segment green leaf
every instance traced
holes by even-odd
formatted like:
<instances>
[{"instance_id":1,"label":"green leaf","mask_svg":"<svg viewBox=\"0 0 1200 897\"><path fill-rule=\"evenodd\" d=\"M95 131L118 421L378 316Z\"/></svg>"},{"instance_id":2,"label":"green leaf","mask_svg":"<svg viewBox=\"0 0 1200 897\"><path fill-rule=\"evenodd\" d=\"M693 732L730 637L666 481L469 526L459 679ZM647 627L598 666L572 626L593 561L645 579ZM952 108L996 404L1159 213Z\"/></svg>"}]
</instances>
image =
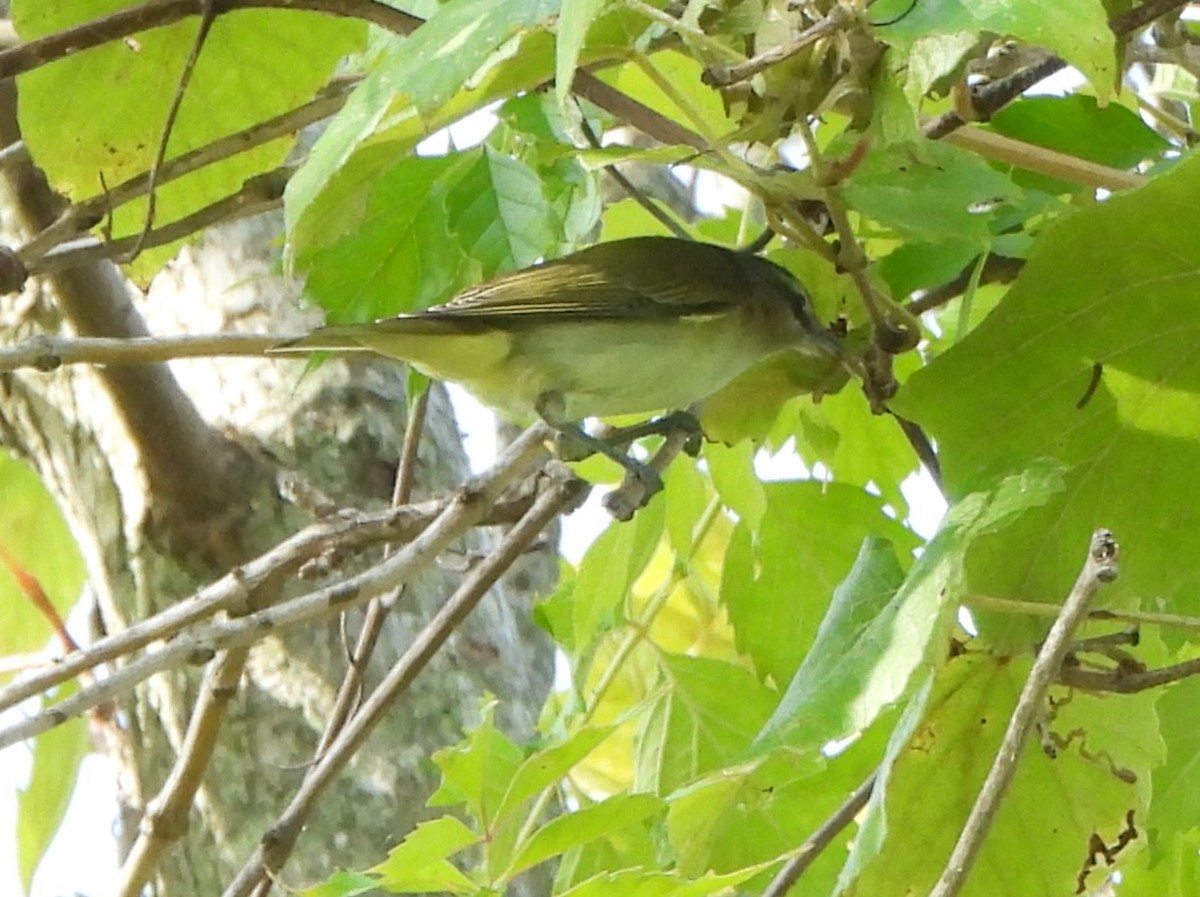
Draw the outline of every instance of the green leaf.
<instances>
[{"instance_id":1,"label":"green leaf","mask_svg":"<svg viewBox=\"0 0 1200 897\"><path fill-rule=\"evenodd\" d=\"M306 293L327 310L329 323L370 320L422 307L447 298L467 281L468 273L462 254L449 238L445 205L447 194L476 162L482 151L439 157L402 157L387 145L377 145L358 156L342 170L318 205L331 211L321 244L298 248L295 267L308 272ZM375 166L375 159L389 160L386 169ZM353 208L356 217L336 217Z\"/></svg>"},{"instance_id":2,"label":"green leaf","mask_svg":"<svg viewBox=\"0 0 1200 897\"><path fill-rule=\"evenodd\" d=\"M755 448L748 442L744 441L732 447L715 444L706 447L705 456L714 485L726 506L752 527L758 527L767 509L766 493L754 470Z\"/></svg>"},{"instance_id":3,"label":"green leaf","mask_svg":"<svg viewBox=\"0 0 1200 897\"><path fill-rule=\"evenodd\" d=\"M952 239L978 241L981 249L992 234L992 222L1004 204L1019 202L1022 193L1010 179L973 154L948 145L928 141L918 144L899 144L869 153L839 191L852 207L903 236L929 242Z\"/></svg>"},{"instance_id":4,"label":"green leaf","mask_svg":"<svg viewBox=\"0 0 1200 897\"><path fill-rule=\"evenodd\" d=\"M946 484L959 495L981 473L1022 469L1034 458L1051 456L1070 468L1062 494L1006 531L977 545L968 561L971 590L990 596L1060 603L1075 580L1094 528L1112 528L1122 546L1122 576L1104 591L1103 602L1116 608L1152 595L1184 614L1200 611L1195 567L1178 562L1193 551L1192 535L1200 518L1194 498L1195 472L1200 465L1200 320L1195 313L1195 297L1200 290L1200 246L1180 224L1200 201L1200 160L1190 159L1141 188L1084 209L1047 227L1008 296L970 335L909 379L891 407L922 424L939 445ZM977 620L991 638L1026 642L1039 638L1045 625L980 613Z\"/></svg>"},{"instance_id":5,"label":"green leaf","mask_svg":"<svg viewBox=\"0 0 1200 897\"><path fill-rule=\"evenodd\" d=\"M709 775L671 795L667 823L671 843L677 852L679 869L686 875L698 875L710 869L721 874L776 859L791 851L814 833L879 764L891 727L879 723L861 739L835 757L816 756L799 763L794 755L779 753L761 763L745 764ZM844 852L828 849L804 875L805 893L830 894L844 860ZM850 830L843 834L848 843ZM749 894L760 890L751 886Z\"/></svg>"},{"instance_id":6,"label":"green leaf","mask_svg":"<svg viewBox=\"0 0 1200 897\"><path fill-rule=\"evenodd\" d=\"M721 592L737 635L737 647L752 659L758 675L780 684L790 681L812 641L834 591L851 568L864 535L873 532L887 538L906 552L917 546L916 537L882 513L880 500L857 488L842 484L810 481L766 484L767 510L761 522L753 554L747 555L747 545L736 536L727 556L726 573Z\"/></svg>"},{"instance_id":7,"label":"green leaf","mask_svg":"<svg viewBox=\"0 0 1200 897\"><path fill-rule=\"evenodd\" d=\"M1166 763L1155 771L1153 781L1154 801L1148 823L1150 834L1150 858L1153 863L1163 862L1170 853L1175 833L1193 828L1197 825L1195 810L1195 796L1200 793L1200 729L1194 725L1197 702L1200 698L1200 680L1192 677L1168 686L1158 701L1157 710L1162 722L1162 731L1166 744Z\"/></svg>"},{"instance_id":8,"label":"green leaf","mask_svg":"<svg viewBox=\"0 0 1200 897\"><path fill-rule=\"evenodd\" d=\"M1006 528L1060 490L1062 470L1049 462L1017 476L1003 479L987 490L972 494L951 509L939 531L893 596L898 571L888 557L890 548L876 542L865 545L844 587L839 589L813 646L793 679L775 715L757 741L766 750L781 745L802 754L816 751L829 742L850 736L866 728L885 709L911 689L917 673L942 661L957 601L965 594L964 554L976 539Z\"/></svg>"},{"instance_id":9,"label":"green leaf","mask_svg":"<svg viewBox=\"0 0 1200 897\"><path fill-rule=\"evenodd\" d=\"M767 719L775 702L774 693L759 682L751 671L740 665L708 658L666 654L662 662L667 684L643 718L637 740L635 788L665 795L706 773L732 764L743 757L755 734Z\"/></svg>"},{"instance_id":10,"label":"green leaf","mask_svg":"<svg viewBox=\"0 0 1200 897\"><path fill-rule=\"evenodd\" d=\"M474 893L478 886L446 859L450 856L481 840L481 836L470 829L455 817L444 816L434 820L421 823L398 845L389 851L388 858L368 871L379 877L374 886L396 893L449 892L459 894Z\"/></svg>"},{"instance_id":11,"label":"green leaf","mask_svg":"<svg viewBox=\"0 0 1200 897\"><path fill-rule=\"evenodd\" d=\"M377 885L377 878L362 873L340 870L331 875L327 881L315 886L299 891L301 897L354 897L375 889Z\"/></svg>"},{"instance_id":12,"label":"green leaf","mask_svg":"<svg viewBox=\"0 0 1200 897\"><path fill-rule=\"evenodd\" d=\"M891 602L904 579L904 572L890 543L877 537L867 537L847 578L839 585L812 646L770 719L762 729L761 740L768 744L785 737L790 746L805 752L866 729L884 706L896 697L883 691L869 696L872 681L886 680L902 689L908 676L892 677L893 671L880 665L886 642L877 640L880 634L895 623L896 608ZM878 616L883 626L874 626Z\"/></svg>"},{"instance_id":13,"label":"green leaf","mask_svg":"<svg viewBox=\"0 0 1200 897\"><path fill-rule=\"evenodd\" d=\"M659 499L641 510L630 524L611 524L596 540L583 559L576 579L573 595L574 605L572 631L576 646L580 649L589 644L624 600L633 582L646 566L658 544L664 525L664 502Z\"/></svg>"},{"instance_id":14,"label":"green leaf","mask_svg":"<svg viewBox=\"0 0 1200 897\"><path fill-rule=\"evenodd\" d=\"M1112 846L1144 812L1149 795L1148 769L1156 762L1155 749L1138 738L1156 730L1152 694L1128 699L1078 694L1057 696L1047 709L1044 725L1046 743L1058 746L1050 753L1033 738L1020 755L1018 769L964 890L964 895L1018 893L1032 897L1055 897L1097 887L1111 870L1103 861L1084 874L1095 837ZM877 827L886 812L883 840L859 836L838 893L861 897L896 894L898 888L913 893L927 893L941 871L997 751L1030 662L968 651L943 665L917 725L910 725L872 799L865 826ZM1125 861L1137 847L1126 846L1116 858Z\"/></svg>"},{"instance_id":15,"label":"green leaf","mask_svg":"<svg viewBox=\"0 0 1200 897\"><path fill-rule=\"evenodd\" d=\"M666 503L665 526L671 549L679 559L691 559L696 548L695 541L701 534L697 528L712 500L707 479L700 471L695 460L684 455L678 458L669 466L664 479Z\"/></svg>"},{"instance_id":16,"label":"green leaf","mask_svg":"<svg viewBox=\"0 0 1200 897\"><path fill-rule=\"evenodd\" d=\"M981 248L974 243L951 238L932 243L916 242L903 243L881 260L878 266L879 273L888 282L894 297L905 297L919 289L926 289L946 283L958 276L979 254Z\"/></svg>"},{"instance_id":17,"label":"green leaf","mask_svg":"<svg viewBox=\"0 0 1200 897\"><path fill-rule=\"evenodd\" d=\"M79 766L90 748L87 725L83 719L75 718L51 729L32 741L33 763L28 785L19 790L17 805L17 853L21 879L27 894L35 871L46 849L57 833L75 787ZM59 698L68 696L64 692Z\"/></svg>"},{"instance_id":18,"label":"green leaf","mask_svg":"<svg viewBox=\"0 0 1200 897\"><path fill-rule=\"evenodd\" d=\"M405 40L399 41L360 84L314 146L306 162L289 183L286 196L289 229L302 246L318 240L325 216L311 207L348 162L382 138L394 143L400 153L408 153L422 137L499 98L535 86L550 75L552 63L549 36L537 47L532 40L538 27L558 10L558 0L451 0L438 6L433 16ZM485 66L503 48L521 54L504 65Z\"/></svg>"},{"instance_id":19,"label":"green leaf","mask_svg":"<svg viewBox=\"0 0 1200 897\"><path fill-rule=\"evenodd\" d=\"M149 169L160 144L166 115L197 32L199 17L140 33L127 41L113 41L35 69L18 77L22 137L57 189L74 199L88 198ZM236 11L218 16L205 41L171 135L167 155L169 159L287 111L310 99L332 74L341 59L364 46L366 23L348 18L277 9ZM248 150L157 189L156 224L173 221L241 188L247 178L281 165L294 140L288 137ZM130 6L128 0L74 0L59 2L20 0L12 5L15 24L26 41ZM112 235L120 236L142 228L145 203L138 202L119 208L114 216Z\"/></svg>"},{"instance_id":20,"label":"green leaf","mask_svg":"<svg viewBox=\"0 0 1200 897\"><path fill-rule=\"evenodd\" d=\"M1081 70L1088 78L1103 102L1112 92L1116 69L1114 36L1108 26L1108 15L1101 0L1076 0L1070 3L1044 3L1039 0L1003 0L999 2L980 3L969 0L932 0L911 6L900 0L877 4L872 10L872 19L890 22L876 33L879 38L905 51L919 38L967 31L978 33L992 32L1002 37L1012 37L1053 51Z\"/></svg>"},{"instance_id":21,"label":"green leaf","mask_svg":"<svg viewBox=\"0 0 1200 897\"><path fill-rule=\"evenodd\" d=\"M665 803L654 796L643 794L616 796L597 804L561 816L551 821L534 833L505 873L505 878L509 879L523 871L560 854L575 846L600 838L640 820L648 818L665 810Z\"/></svg>"},{"instance_id":22,"label":"green leaf","mask_svg":"<svg viewBox=\"0 0 1200 897\"><path fill-rule=\"evenodd\" d=\"M4 496L0 510L0 549L22 570L34 578L61 619L65 619L84 582L83 562L75 542L55 503L37 476L30 468L0 452L0 495ZM5 622L0 628L0 654L25 654L40 651L53 634L50 623L31 603L5 564L0 563L0 617Z\"/></svg>"},{"instance_id":23,"label":"green leaf","mask_svg":"<svg viewBox=\"0 0 1200 897\"><path fill-rule=\"evenodd\" d=\"M527 267L547 256L557 244L561 230L543 193L541 181L533 171L522 163L486 147L478 153L476 164L463 171L445 196L449 230L456 236L468 256L482 267L482 277L488 279L498 273Z\"/></svg>"},{"instance_id":24,"label":"green leaf","mask_svg":"<svg viewBox=\"0 0 1200 897\"><path fill-rule=\"evenodd\" d=\"M706 895L731 892L743 883L762 872L768 864L758 867L753 867L722 875L710 873L698 879L687 880L674 873L637 870L633 869L614 872L605 872L563 893L562 897L706 897Z\"/></svg>"},{"instance_id":25,"label":"green leaf","mask_svg":"<svg viewBox=\"0 0 1200 897\"><path fill-rule=\"evenodd\" d=\"M483 278L533 264L559 246L560 229L535 173L523 164L486 147L440 157L404 156L397 147L384 142L356 155L332 182L313 209L328 212L319 243L294 246L296 267L309 272L307 294L327 309L330 322L368 320L424 307Z\"/></svg>"},{"instance_id":26,"label":"green leaf","mask_svg":"<svg viewBox=\"0 0 1200 897\"><path fill-rule=\"evenodd\" d=\"M845 389L835 395L825 396L819 404L802 401L795 403L795 418L788 422L787 433L795 436L798 452L807 465L823 464L837 481L865 488L873 485L902 518L908 505L900 485L918 470L919 462L897 421L890 415L873 413L860 389ZM904 368L910 363L903 357L898 360L897 368Z\"/></svg>"},{"instance_id":27,"label":"green leaf","mask_svg":"<svg viewBox=\"0 0 1200 897\"><path fill-rule=\"evenodd\" d=\"M491 827L513 778L524 759L521 751L493 723L495 703L490 701L485 707L483 721L460 745L435 752L432 758L442 774L442 782L427 803L431 806L444 806L462 803L485 831Z\"/></svg>"},{"instance_id":28,"label":"green leaf","mask_svg":"<svg viewBox=\"0 0 1200 897\"><path fill-rule=\"evenodd\" d=\"M500 818L521 806L524 802L557 783L611 734L614 728L610 726L588 726L579 731L562 744L538 751L526 758L512 778L496 814Z\"/></svg>"},{"instance_id":29,"label":"green leaf","mask_svg":"<svg viewBox=\"0 0 1200 897\"><path fill-rule=\"evenodd\" d=\"M557 25L555 71L555 95L561 107L571 101L570 91L580 53L592 22L596 19L605 5L605 0L561 0L562 6Z\"/></svg>"}]
</instances>

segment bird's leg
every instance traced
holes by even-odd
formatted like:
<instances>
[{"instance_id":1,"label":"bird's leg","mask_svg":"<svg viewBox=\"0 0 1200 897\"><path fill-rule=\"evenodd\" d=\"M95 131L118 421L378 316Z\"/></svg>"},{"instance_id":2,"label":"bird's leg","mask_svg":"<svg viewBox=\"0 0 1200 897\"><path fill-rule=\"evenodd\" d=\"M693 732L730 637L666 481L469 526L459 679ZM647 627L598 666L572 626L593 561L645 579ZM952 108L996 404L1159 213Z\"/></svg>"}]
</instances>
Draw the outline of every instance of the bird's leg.
<instances>
[{"instance_id":1,"label":"bird's leg","mask_svg":"<svg viewBox=\"0 0 1200 897\"><path fill-rule=\"evenodd\" d=\"M677 432L687 433L688 437L683 450L694 457L699 451L703 434L696 414L689 410L675 412L637 424L624 427L609 427L597 437L610 445L627 445L640 438L655 435L666 435Z\"/></svg>"},{"instance_id":2,"label":"bird's leg","mask_svg":"<svg viewBox=\"0 0 1200 897\"><path fill-rule=\"evenodd\" d=\"M536 411L546 424L562 436L565 440L587 448L615 462L630 474L638 478L644 486L646 499L663 489L661 474L652 467L631 457L606 441L588 433L576 423L564 420L562 395L553 391L540 395L536 403ZM559 451L568 460L572 453Z\"/></svg>"},{"instance_id":3,"label":"bird's leg","mask_svg":"<svg viewBox=\"0 0 1200 897\"><path fill-rule=\"evenodd\" d=\"M691 411L679 411L640 423L622 427L605 426L592 437L611 447L625 447L644 437L658 435L665 436L679 432L689 435L683 451L693 456L699 453L703 434L696 414ZM590 443L582 444L577 441L575 446L561 446L559 454L562 459L568 461L579 461L594 453Z\"/></svg>"}]
</instances>

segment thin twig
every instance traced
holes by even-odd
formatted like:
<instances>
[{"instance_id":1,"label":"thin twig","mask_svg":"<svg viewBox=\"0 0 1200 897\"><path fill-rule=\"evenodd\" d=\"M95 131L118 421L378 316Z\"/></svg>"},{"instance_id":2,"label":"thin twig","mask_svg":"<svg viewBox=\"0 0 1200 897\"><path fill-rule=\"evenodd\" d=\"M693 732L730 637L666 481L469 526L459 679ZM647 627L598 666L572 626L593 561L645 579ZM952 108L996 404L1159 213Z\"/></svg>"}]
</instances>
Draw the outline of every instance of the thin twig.
<instances>
[{"instance_id":1,"label":"thin twig","mask_svg":"<svg viewBox=\"0 0 1200 897\"><path fill-rule=\"evenodd\" d=\"M553 484L542 494L526 516L507 533L501 544L473 569L454 594L427 625L309 773L290 804L224 893L224 897L246 897L269 875L276 875L294 848L304 823L316 801L336 775L354 755L378 723L435 655L448 637L470 613L491 587L543 530L565 509L578 500L588 487L582 481L573 478Z\"/></svg>"},{"instance_id":2,"label":"thin twig","mask_svg":"<svg viewBox=\"0 0 1200 897\"><path fill-rule=\"evenodd\" d=\"M623 189L625 193L676 237L682 239L692 239L691 235L671 216L626 177L616 164L607 164L602 169ZM585 137L594 148L602 149L600 139L585 118L581 118L580 125Z\"/></svg>"},{"instance_id":3,"label":"thin twig","mask_svg":"<svg viewBox=\"0 0 1200 897\"><path fill-rule=\"evenodd\" d=\"M156 188L160 170L166 157L167 149L178 115L201 53L216 17L215 0L198 0L200 11L200 22L168 108L162 130L148 174L147 198L143 224L133 245L121 255L121 263L130 263L140 255L154 224L157 202L157 192Z\"/></svg>"},{"instance_id":4,"label":"thin twig","mask_svg":"<svg viewBox=\"0 0 1200 897\"><path fill-rule=\"evenodd\" d=\"M873 772L801 846L775 877L763 893L762 897L784 897L808 868L837 835L851 823L859 811L867 804L877 782L878 772Z\"/></svg>"},{"instance_id":5,"label":"thin twig","mask_svg":"<svg viewBox=\"0 0 1200 897\"><path fill-rule=\"evenodd\" d=\"M701 136L602 81L588 71L581 69L576 72L572 87L574 93L664 144L690 146L702 152L711 148Z\"/></svg>"},{"instance_id":6,"label":"thin twig","mask_svg":"<svg viewBox=\"0 0 1200 897\"><path fill-rule=\"evenodd\" d=\"M938 490L945 495L945 489L938 457L931 441L919 424L893 413L894 417L917 456L921 464L925 466Z\"/></svg>"},{"instance_id":7,"label":"thin twig","mask_svg":"<svg viewBox=\"0 0 1200 897\"><path fill-rule=\"evenodd\" d=\"M121 869L116 897L136 897L150 881L164 853L186 831L189 813L204 772L210 763L231 697L236 694L239 680L249 656L249 645L235 645L219 655L210 669L190 720L184 745L179 758L158 795L149 805L140 825L138 837ZM520 552L513 553L511 543L526 535L530 541L554 517L538 517L542 525L530 533L526 523L542 506L538 501L497 549L494 556L507 558L507 564L496 569L496 565L481 564L480 576L469 576L461 588L483 582L476 603ZM447 506L447 514L482 504L482 494ZM397 554L397 559L444 523L445 514L420 537ZM528 454L537 449L536 426L522 437ZM507 455L510 474L525 472ZM462 531L449 533L454 538L478 521L468 517ZM504 479L499 485L493 482L490 487L498 498L498 490L508 487ZM442 533L441 548L450 542ZM430 563L435 555L426 554L425 563ZM388 566L387 558L379 567Z\"/></svg>"},{"instance_id":8,"label":"thin twig","mask_svg":"<svg viewBox=\"0 0 1200 897\"><path fill-rule=\"evenodd\" d=\"M855 16L849 5L835 4L827 16L806 29L784 44L773 47L739 64L708 68L702 75L702 81L710 86L722 87L750 79L770 66L783 62L824 37L844 28L853 21Z\"/></svg>"},{"instance_id":9,"label":"thin twig","mask_svg":"<svg viewBox=\"0 0 1200 897\"><path fill-rule=\"evenodd\" d=\"M0 372L11 372L25 367L48 372L64 365L89 364L112 366L149 364L178 359L206 357L262 357L271 348L296 337L240 333L128 338L37 336L0 350Z\"/></svg>"},{"instance_id":10,"label":"thin twig","mask_svg":"<svg viewBox=\"0 0 1200 897\"><path fill-rule=\"evenodd\" d=\"M1076 630L1087 615L1091 603L1100 586L1115 579L1118 573L1118 547L1110 532L1102 529L1095 532L1091 538L1087 558L1077 580L1047 636L1025 682L996 756L942 873L929 897L958 897L1012 780L1025 745L1043 711L1047 692L1057 679Z\"/></svg>"},{"instance_id":11,"label":"thin twig","mask_svg":"<svg viewBox=\"0 0 1200 897\"><path fill-rule=\"evenodd\" d=\"M0 53L0 80L7 79L58 59L142 32L165 26L200 13L196 0L158 0L136 5L27 42ZM377 0L214 0L214 14L218 16L238 9L279 9L318 12L336 16L361 19L401 35L409 34L424 21Z\"/></svg>"},{"instance_id":12,"label":"thin twig","mask_svg":"<svg viewBox=\"0 0 1200 897\"><path fill-rule=\"evenodd\" d=\"M978 120L986 121L1001 108L1042 80L1066 67L1067 61L1052 55L1032 66L980 88L972 98L972 109ZM1108 21L1110 29L1116 37L1121 38L1129 35L1164 15L1186 6L1190 0L1148 0L1131 10ZM951 111L927 123L923 128L926 138L940 139L969 123L956 112Z\"/></svg>"},{"instance_id":13,"label":"thin twig","mask_svg":"<svg viewBox=\"0 0 1200 897\"><path fill-rule=\"evenodd\" d=\"M285 185L295 169L290 165L245 180L240 190L170 223L148 232L109 241L91 237L83 237L58 246L27 266L29 274L49 274L89 262L125 257L132 250L150 248L167 245L213 225L256 215L281 207Z\"/></svg>"},{"instance_id":14,"label":"thin twig","mask_svg":"<svg viewBox=\"0 0 1200 897\"><path fill-rule=\"evenodd\" d=\"M910 313L917 316L947 304L960 296L971 284L977 269L977 261L969 264L951 281L926 291L905 306ZM1024 260L999 255L989 252L977 279L979 284L1010 283L1019 273L1024 266Z\"/></svg>"},{"instance_id":15,"label":"thin twig","mask_svg":"<svg viewBox=\"0 0 1200 897\"><path fill-rule=\"evenodd\" d=\"M605 495L602 503L606 511L616 519L622 521L628 521L651 497L648 486L642 478L627 473L620 486ZM670 464L696 434L693 430L677 427L666 434L663 442L647 464L652 469L659 472L665 471Z\"/></svg>"},{"instance_id":16,"label":"thin twig","mask_svg":"<svg viewBox=\"0 0 1200 897\"><path fill-rule=\"evenodd\" d=\"M699 29L690 25L679 18L665 11L640 0L622 0L627 7L653 21L662 25L680 37L683 41L704 49L713 54L722 56L740 63L745 61L744 55Z\"/></svg>"},{"instance_id":17,"label":"thin twig","mask_svg":"<svg viewBox=\"0 0 1200 897\"><path fill-rule=\"evenodd\" d=\"M1133 671L1120 667L1110 670L1102 671L1079 668L1062 669L1057 680L1064 686L1096 693L1132 694L1156 688L1200 674L1200 658L1195 658L1180 663L1152 670Z\"/></svg>"},{"instance_id":18,"label":"thin twig","mask_svg":"<svg viewBox=\"0 0 1200 897\"><path fill-rule=\"evenodd\" d=\"M137 897L151 881L165 852L186 833L190 813L205 772L211 764L231 699L238 693L238 686L249 655L249 647L237 647L221 653L208 670L189 721L183 744L169 775L157 794L147 805L139 826L138 836L121 866L115 897Z\"/></svg>"},{"instance_id":19,"label":"thin twig","mask_svg":"<svg viewBox=\"0 0 1200 897\"><path fill-rule=\"evenodd\" d=\"M1144 611L1132 611L1108 609L1094 609L1089 612L1088 619L1127 622L1142 625L1156 625L1200 631L1200 617ZM1054 604L998 598L985 595L970 595L964 603L971 609L986 611L1048 617L1057 617L1061 608Z\"/></svg>"},{"instance_id":20,"label":"thin twig","mask_svg":"<svg viewBox=\"0 0 1200 897\"><path fill-rule=\"evenodd\" d=\"M361 694L363 676L368 662L374 651L388 613L402 594L400 589L372 600L367 607L356 643L349 653L346 672L339 687L332 710L314 755L319 760L339 733L352 711ZM392 498L392 506L397 507L407 504L411 496L420 441L423 431L428 404L429 390L425 389L418 396L408 417ZM392 550L390 544L385 551L385 557L390 555Z\"/></svg>"},{"instance_id":21,"label":"thin twig","mask_svg":"<svg viewBox=\"0 0 1200 897\"><path fill-rule=\"evenodd\" d=\"M969 125L944 136L944 141L989 160L1013 165L1022 169L1073 182L1089 188L1115 191L1139 187L1148 182L1148 178L1140 174L1110 167L1054 150L1024 142L992 131L986 131Z\"/></svg>"}]
</instances>

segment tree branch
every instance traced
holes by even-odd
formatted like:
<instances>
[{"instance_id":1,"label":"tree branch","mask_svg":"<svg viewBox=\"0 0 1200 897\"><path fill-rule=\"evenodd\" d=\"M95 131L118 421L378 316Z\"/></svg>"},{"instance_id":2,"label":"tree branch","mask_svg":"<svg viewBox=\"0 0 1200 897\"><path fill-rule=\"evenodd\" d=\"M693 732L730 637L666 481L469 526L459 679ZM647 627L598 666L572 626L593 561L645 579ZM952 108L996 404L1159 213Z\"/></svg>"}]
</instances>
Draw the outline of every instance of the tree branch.
<instances>
[{"instance_id":1,"label":"tree branch","mask_svg":"<svg viewBox=\"0 0 1200 897\"><path fill-rule=\"evenodd\" d=\"M339 555L384 542L409 542L427 528L453 499L444 498L370 513L350 512L333 514L292 535L256 559L235 568L215 582L153 616L70 654L52 660L53 665L0 688L0 714L35 695L41 694L100 665L129 656L152 643L173 640L190 625L224 611L237 613L249 606L250 597L278 579L295 575L308 563L331 554ZM510 524L528 509L530 500L522 498L497 503L479 525Z\"/></svg>"},{"instance_id":2,"label":"tree branch","mask_svg":"<svg viewBox=\"0 0 1200 897\"><path fill-rule=\"evenodd\" d=\"M1032 66L984 86L973 93L972 110L978 120L986 121L1001 108L1033 86L1066 66L1066 61L1053 54ZM1127 36L1157 19L1187 5L1188 0L1149 0L1139 6L1109 21L1110 30L1119 38ZM924 125L925 136L931 139L940 139L968 123L958 112L950 111Z\"/></svg>"},{"instance_id":3,"label":"tree branch","mask_svg":"<svg viewBox=\"0 0 1200 897\"><path fill-rule=\"evenodd\" d=\"M282 206L284 188L294 169L289 166L249 178L238 191L159 228L112 240L88 236L58 246L27 266L28 273L32 275L56 273L84 263L112 259L127 261L127 256L146 249L170 244L208 227L260 214Z\"/></svg>"},{"instance_id":4,"label":"tree branch","mask_svg":"<svg viewBox=\"0 0 1200 897\"><path fill-rule=\"evenodd\" d=\"M1091 188L1099 188L1114 191L1139 187L1149 180L1143 175L1094 163L1078 157L1014 139L998 133L968 126L947 134L944 138L944 142L960 147L986 159L1013 165L1023 169L1070 181Z\"/></svg>"},{"instance_id":5,"label":"tree branch","mask_svg":"<svg viewBox=\"0 0 1200 897\"><path fill-rule=\"evenodd\" d=\"M1043 711L1046 694L1058 676L1076 630L1087 614L1091 603L1101 584L1113 581L1118 573L1118 547L1109 531L1101 529L1093 533L1085 563L1076 582L1048 634L1026 680L996 756L942 873L929 897L958 897L1014 775L1026 742Z\"/></svg>"},{"instance_id":6,"label":"tree branch","mask_svg":"<svg viewBox=\"0 0 1200 897\"><path fill-rule=\"evenodd\" d=\"M1090 692L1103 693L1132 694L1158 687L1200 674L1200 658L1193 659L1153 670L1133 671L1120 667L1111 670L1101 671L1078 668L1063 669L1059 675L1059 681L1062 685Z\"/></svg>"},{"instance_id":7,"label":"tree branch","mask_svg":"<svg viewBox=\"0 0 1200 897\"><path fill-rule=\"evenodd\" d=\"M556 482L545 491L522 520L507 533L501 544L473 569L459 588L419 635L308 775L293 800L224 893L224 897L246 897L269 875L277 874L292 851L313 805L335 776L355 754L377 724L435 655L448 637L470 613L488 590L537 537L559 514L579 500L589 487L573 476Z\"/></svg>"},{"instance_id":8,"label":"tree branch","mask_svg":"<svg viewBox=\"0 0 1200 897\"><path fill-rule=\"evenodd\" d=\"M191 634L177 636L160 649L129 663L96 685L83 690L36 715L0 728L0 748L44 732L127 690L160 671L191 663L207 663L217 652L247 646L276 631L307 624L357 606L398 586L432 564L451 543L486 518L501 492L550 457L545 445L551 434L546 426L536 423L511 445L491 469L463 485L428 527L393 557L366 571L284 603L222 623L211 624Z\"/></svg>"},{"instance_id":9,"label":"tree branch","mask_svg":"<svg viewBox=\"0 0 1200 897\"><path fill-rule=\"evenodd\" d=\"M194 0L157 0L118 11L30 41L0 53L0 80L9 78L70 55L141 32L156 29L201 13L201 5ZM212 15L219 16L236 10L257 9L300 10L363 20L398 34L408 35L424 21L376 0L213 0Z\"/></svg>"},{"instance_id":10,"label":"tree branch","mask_svg":"<svg viewBox=\"0 0 1200 897\"><path fill-rule=\"evenodd\" d=\"M0 348L0 373L29 368L47 372L64 365L87 364L110 366L142 365L186 358L211 357L261 357L271 348L293 337L273 335L230 333L222 334L158 337L108 338L102 337L74 338L45 335L32 338L6 348Z\"/></svg>"},{"instance_id":11,"label":"tree branch","mask_svg":"<svg viewBox=\"0 0 1200 897\"><path fill-rule=\"evenodd\" d=\"M160 186L205 167L276 139L294 134L301 129L331 116L345 104L347 84L341 84L339 88L291 110L163 162L157 181ZM17 250L18 257L27 264L36 261L52 247L67 240L92 227L114 209L146 193L150 184L150 172L143 172L99 194L72 204L50 225L35 235Z\"/></svg>"},{"instance_id":12,"label":"tree branch","mask_svg":"<svg viewBox=\"0 0 1200 897\"><path fill-rule=\"evenodd\" d=\"M844 28L854 21L855 14L851 12L849 6L835 4L826 17L820 20L784 44L776 46L741 63L719 67L709 67L702 75L703 83L716 87L723 87L753 78L758 73L773 65L783 62L824 37Z\"/></svg>"},{"instance_id":13,"label":"tree branch","mask_svg":"<svg viewBox=\"0 0 1200 897\"><path fill-rule=\"evenodd\" d=\"M339 687L334 704L315 752L315 757L318 761L341 730L362 693L363 672L377 644L389 611L403 594L399 589L369 602L354 648L348 652L346 673ZM429 392L428 388L420 393L409 413L392 496L392 506L397 507L407 504L411 497L415 469L428 406ZM385 550L389 557L393 548L390 544Z\"/></svg>"}]
</instances>

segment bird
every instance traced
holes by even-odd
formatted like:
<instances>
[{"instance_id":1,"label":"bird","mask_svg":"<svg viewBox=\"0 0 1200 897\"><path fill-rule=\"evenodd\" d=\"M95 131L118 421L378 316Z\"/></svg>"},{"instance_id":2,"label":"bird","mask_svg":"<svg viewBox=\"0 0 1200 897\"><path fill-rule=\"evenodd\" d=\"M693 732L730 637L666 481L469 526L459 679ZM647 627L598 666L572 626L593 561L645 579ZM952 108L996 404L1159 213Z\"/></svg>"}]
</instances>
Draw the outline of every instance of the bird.
<instances>
[{"instance_id":1,"label":"bird","mask_svg":"<svg viewBox=\"0 0 1200 897\"><path fill-rule=\"evenodd\" d=\"M326 326L272 348L271 353L371 352L401 360L434 379L460 384L487 405L519 423L541 418L552 428L603 453L642 477L644 467L589 436L578 424L587 419L690 409L766 358L788 351L835 360L841 351L841 340L818 322L802 284L785 269L761 256L712 244L671 237L641 236L602 243L471 286L444 304L370 323Z\"/></svg>"}]
</instances>

